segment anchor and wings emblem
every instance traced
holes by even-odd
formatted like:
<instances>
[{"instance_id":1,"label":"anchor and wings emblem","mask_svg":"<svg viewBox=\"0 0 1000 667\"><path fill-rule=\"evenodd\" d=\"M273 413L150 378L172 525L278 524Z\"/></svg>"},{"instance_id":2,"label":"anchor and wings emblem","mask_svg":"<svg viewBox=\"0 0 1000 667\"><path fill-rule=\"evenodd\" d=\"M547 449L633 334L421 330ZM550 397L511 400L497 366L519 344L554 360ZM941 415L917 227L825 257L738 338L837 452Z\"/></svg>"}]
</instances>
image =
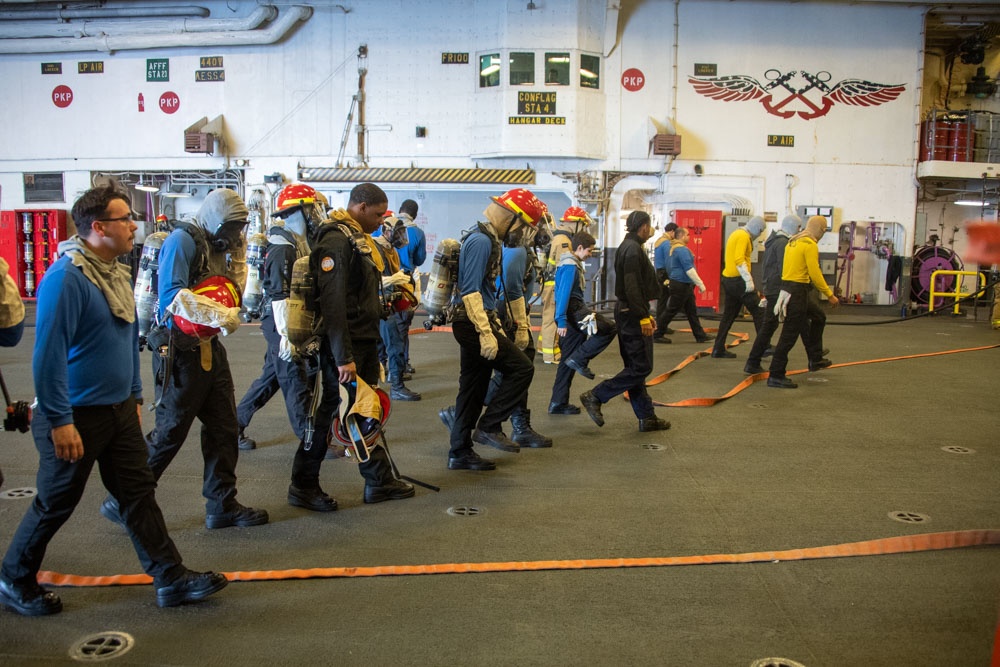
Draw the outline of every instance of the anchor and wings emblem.
<instances>
[{"instance_id":1,"label":"anchor and wings emblem","mask_svg":"<svg viewBox=\"0 0 1000 667\"><path fill-rule=\"evenodd\" d=\"M768 113L787 119L797 115L802 119L809 120L826 115L835 104L845 104L855 106L877 106L894 100L905 91L905 84L883 84L857 79L845 79L832 86L828 85L833 76L825 70L815 74L794 70L785 73L773 68L764 73L767 84L762 84L753 77L745 75L734 75L709 78L689 77L689 82L699 94L714 99L730 102L754 101L759 100ZM775 96L783 91L788 95L775 102Z\"/></svg>"}]
</instances>

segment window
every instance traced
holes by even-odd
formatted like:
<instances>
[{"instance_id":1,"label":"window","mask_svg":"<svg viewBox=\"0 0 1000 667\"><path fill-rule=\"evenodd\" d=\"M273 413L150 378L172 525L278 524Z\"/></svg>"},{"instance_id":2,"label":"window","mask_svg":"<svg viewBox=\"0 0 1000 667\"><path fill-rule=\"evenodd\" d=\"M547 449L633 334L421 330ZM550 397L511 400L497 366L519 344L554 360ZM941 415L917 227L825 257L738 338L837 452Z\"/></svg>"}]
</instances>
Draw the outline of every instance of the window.
<instances>
[{"instance_id":1,"label":"window","mask_svg":"<svg viewBox=\"0 0 1000 667\"><path fill-rule=\"evenodd\" d=\"M590 88L595 89L599 88L600 78L600 57L586 54L581 54L580 65L580 84L581 88Z\"/></svg>"},{"instance_id":2,"label":"window","mask_svg":"<svg viewBox=\"0 0 1000 667\"><path fill-rule=\"evenodd\" d=\"M510 52L509 65L510 72L509 77L510 85L533 85L535 81L534 74L534 53L528 52Z\"/></svg>"},{"instance_id":3,"label":"window","mask_svg":"<svg viewBox=\"0 0 1000 667\"><path fill-rule=\"evenodd\" d=\"M570 85L570 56L568 52L561 52L557 53L547 52L545 55L545 83L551 85Z\"/></svg>"},{"instance_id":4,"label":"window","mask_svg":"<svg viewBox=\"0 0 1000 667\"><path fill-rule=\"evenodd\" d=\"M482 88L499 86L500 82L500 72L501 66L500 55L497 53L480 56L480 67L479 86Z\"/></svg>"}]
</instances>

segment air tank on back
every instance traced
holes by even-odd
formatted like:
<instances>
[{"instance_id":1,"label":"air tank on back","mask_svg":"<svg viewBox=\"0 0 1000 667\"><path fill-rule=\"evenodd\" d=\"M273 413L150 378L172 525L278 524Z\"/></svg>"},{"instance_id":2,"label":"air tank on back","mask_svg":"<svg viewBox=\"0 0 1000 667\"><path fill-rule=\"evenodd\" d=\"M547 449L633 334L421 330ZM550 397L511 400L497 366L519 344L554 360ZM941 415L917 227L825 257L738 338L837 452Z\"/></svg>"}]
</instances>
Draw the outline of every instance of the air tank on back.
<instances>
[{"instance_id":1,"label":"air tank on back","mask_svg":"<svg viewBox=\"0 0 1000 667\"><path fill-rule=\"evenodd\" d=\"M159 231L147 236L144 242L134 289L134 299L136 305L139 329L139 341L140 351L145 345L147 336L153 324L158 298L157 276L158 272L158 257L164 241L169 234L163 231Z\"/></svg>"},{"instance_id":2,"label":"air tank on back","mask_svg":"<svg viewBox=\"0 0 1000 667\"><path fill-rule=\"evenodd\" d=\"M457 279L458 263L461 247L459 241L448 238L441 240L436 249L431 267L427 284L423 297L423 304L429 314L429 319L424 321L423 325L425 329L429 330L434 326L439 326L444 324L448 321Z\"/></svg>"},{"instance_id":3,"label":"air tank on back","mask_svg":"<svg viewBox=\"0 0 1000 667\"><path fill-rule=\"evenodd\" d=\"M263 283L263 271L267 242L267 236L261 233L255 233L250 235L247 241L247 263L248 269L246 285L243 294L243 302L246 313L245 317L248 322L261 317L261 306L263 299L262 287Z\"/></svg>"}]
</instances>

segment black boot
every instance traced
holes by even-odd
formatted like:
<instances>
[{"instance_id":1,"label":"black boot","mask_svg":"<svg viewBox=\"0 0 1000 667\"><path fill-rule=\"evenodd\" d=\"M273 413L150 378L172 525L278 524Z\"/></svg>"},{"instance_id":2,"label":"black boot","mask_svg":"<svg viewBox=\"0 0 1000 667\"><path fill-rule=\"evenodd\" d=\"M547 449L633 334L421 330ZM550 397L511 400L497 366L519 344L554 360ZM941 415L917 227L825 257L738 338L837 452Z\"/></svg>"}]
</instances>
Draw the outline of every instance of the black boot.
<instances>
[{"instance_id":1,"label":"black boot","mask_svg":"<svg viewBox=\"0 0 1000 667\"><path fill-rule=\"evenodd\" d=\"M552 439L542 435L533 430L530 423L530 410L522 408L517 408L511 415L512 432L511 439L519 445L523 447L536 448L544 448L551 447L553 443Z\"/></svg>"},{"instance_id":2,"label":"black boot","mask_svg":"<svg viewBox=\"0 0 1000 667\"><path fill-rule=\"evenodd\" d=\"M422 399L421 395L408 389L402 381L392 384L390 390L390 397L392 400L407 401L418 401Z\"/></svg>"},{"instance_id":3,"label":"black boot","mask_svg":"<svg viewBox=\"0 0 1000 667\"><path fill-rule=\"evenodd\" d=\"M439 412L439 417L450 433L453 430L455 422L455 406L454 405L441 409Z\"/></svg>"},{"instance_id":4,"label":"black boot","mask_svg":"<svg viewBox=\"0 0 1000 667\"><path fill-rule=\"evenodd\" d=\"M238 431L238 448L241 450L256 450L257 444L255 440L246 436L244 432L244 428L240 427Z\"/></svg>"}]
</instances>

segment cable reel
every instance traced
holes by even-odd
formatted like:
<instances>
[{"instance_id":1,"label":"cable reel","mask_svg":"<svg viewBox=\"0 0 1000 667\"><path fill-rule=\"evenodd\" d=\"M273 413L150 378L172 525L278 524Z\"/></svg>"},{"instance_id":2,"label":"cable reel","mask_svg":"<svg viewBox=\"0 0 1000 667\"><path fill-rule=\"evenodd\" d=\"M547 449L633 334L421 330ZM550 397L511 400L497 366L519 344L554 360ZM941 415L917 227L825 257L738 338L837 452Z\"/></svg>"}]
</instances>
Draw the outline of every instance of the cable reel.
<instances>
[{"instance_id":1,"label":"cable reel","mask_svg":"<svg viewBox=\"0 0 1000 667\"><path fill-rule=\"evenodd\" d=\"M912 258L911 279L911 299L920 304L929 304L932 284L932 274L939 270L959 271L963 270L963 262L954 251L948 248L931 244L922 246L915 250ZM944 292L954 291L958 275L939 276L934 286L935 291ZM934 305L938 307L944 303L941 297Z\"/></svg>"}]
</instances>

